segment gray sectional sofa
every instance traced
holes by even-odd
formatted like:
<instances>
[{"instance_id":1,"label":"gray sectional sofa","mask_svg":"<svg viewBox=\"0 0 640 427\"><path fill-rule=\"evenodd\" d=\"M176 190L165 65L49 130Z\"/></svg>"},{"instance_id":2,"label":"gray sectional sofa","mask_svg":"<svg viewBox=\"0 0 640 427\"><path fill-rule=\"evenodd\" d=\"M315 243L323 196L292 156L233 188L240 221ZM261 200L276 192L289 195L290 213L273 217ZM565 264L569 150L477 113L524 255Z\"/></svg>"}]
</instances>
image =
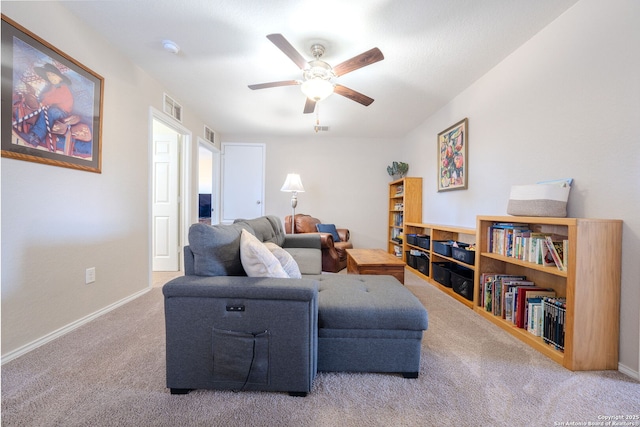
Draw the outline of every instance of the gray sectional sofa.
<instances>
[{"instance_id":1,"label":"gray sectional sofa","mask_svg":"<svg viewBox=\"0 0 640 427\"><path fill-rule=\"evenodd\" d=\"M172 394L182 394L194 389L282 391L295 395L307 395L318 371L382 372L399 373L409 378L418 377L422 336L427 327L427 312L417 298L393 277L321 273L320 235L308 234L285 235L279 217L267 216L250 220L240 220L231 225L210 226L201 224L192 225L189 232L189 246L185 246L185 275L164 284L166 336L166 380ZM272 242L285 249L297 262L302 278L247 277L240 258L240 238L243 228L263 242Z\"/></svg>"}]
</instances>

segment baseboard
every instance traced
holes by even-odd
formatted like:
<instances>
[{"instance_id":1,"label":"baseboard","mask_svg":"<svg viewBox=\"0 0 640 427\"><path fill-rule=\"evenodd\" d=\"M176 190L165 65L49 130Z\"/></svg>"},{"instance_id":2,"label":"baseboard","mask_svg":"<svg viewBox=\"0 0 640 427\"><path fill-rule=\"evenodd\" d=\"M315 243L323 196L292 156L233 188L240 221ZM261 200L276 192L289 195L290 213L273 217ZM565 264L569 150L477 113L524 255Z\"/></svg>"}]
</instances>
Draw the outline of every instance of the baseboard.
<instances>
[{"instance_id":1,"label":"baseboard","mask_svg":"<svg viewBox=\"0 0 640 427\"><path fill-rule=\"evenodd\" d=\"M631 369L624 365L619 363L618 366L618 371L634 379L639 380L640 380L640 373Z\"/></svg>"},{"instance_id":2,"label":"baseboard","mask_svg":"<svg viewBox=\"0 0 640 427\"><path fill-rule=\"evenodd\" d=\"M150 291L153 288L149 287L140 291L110 305L87 316L71 323L38 339L15 350L8 353L1 358L0 365L2 365L23 355L74 330L85 324L137 298Z\"/></svg>"}]
</instances>

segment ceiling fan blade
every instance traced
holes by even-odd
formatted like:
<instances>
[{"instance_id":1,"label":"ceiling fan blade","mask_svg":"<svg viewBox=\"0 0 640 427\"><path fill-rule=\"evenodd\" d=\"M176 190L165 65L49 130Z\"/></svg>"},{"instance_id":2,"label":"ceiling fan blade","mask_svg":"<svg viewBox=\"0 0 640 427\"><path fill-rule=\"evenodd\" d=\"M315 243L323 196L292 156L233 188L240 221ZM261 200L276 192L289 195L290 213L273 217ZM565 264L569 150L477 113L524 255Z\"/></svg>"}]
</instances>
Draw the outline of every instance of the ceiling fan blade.
<instances>
[{"instance_id":1,"label":"ceiling fan blade","mask_svg":"<svg viewBox=\"0 0 640 427\"><path fill-rule=\"evenodd\" d=\"M306 98L306 99L305 105L303 113L305 114L309 114L314 112L316 104L316 101L313 100L309 98Z\"/></svg>"},{"instance_id":2,"label":"ceiling fan blade","mask_svg":"<svg viewBox=\"0 0 640 427\"><path fill-rule=\"evenodd\" d=\"M298 80L288 80L286 81L271 82L267 83L257 84L248 85L249 88L253 90L269 88L275 87L295 85L300 85L302 82Z\"/></svg>"},{"instance_id":3,"label":"ceiling fan blade","mask_svg":"<svg viewBox=\"0 0 640 427\"><path fill-rule=\"evenodd\" d=\"M361 104L365 106L369 106L370 104L374 102L374 99L369 97L354 90L338 84L336 84L335 87L334 92L338 94Z\"/></svg>"},{"instance_id":4,"label":"ceiling fan blade","mask_svg":"<svg viewBox=\"0 0 640 427\"><path fill-rule=\"evenodd\" d=\"M333 67L333 71L336 76L340 76L366 66L367 66L384 59L382 52L377 48L373 48L373 49L356 56Z\"/></svg>"},{"instance_id":5,"label":"ceiling fan blade","mask_svg":"<svg viewBox=\"0 0 640 427\"><path fill-rule=\"evenodd\" d=\"M306 59L286 40L282 34L271 34L266 37L273 43L295 63L302 70L306 69L308 64Z\"/></svg>"}]
</instances>

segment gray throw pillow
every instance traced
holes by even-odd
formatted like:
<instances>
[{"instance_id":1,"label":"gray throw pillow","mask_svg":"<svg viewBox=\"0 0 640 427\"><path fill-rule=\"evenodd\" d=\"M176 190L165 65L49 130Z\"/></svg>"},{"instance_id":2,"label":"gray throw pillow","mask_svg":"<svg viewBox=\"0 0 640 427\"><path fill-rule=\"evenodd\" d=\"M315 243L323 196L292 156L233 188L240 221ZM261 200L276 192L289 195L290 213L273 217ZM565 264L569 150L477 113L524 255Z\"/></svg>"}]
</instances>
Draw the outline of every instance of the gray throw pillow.
<instances>
[{"instance_id":1,"label":"gray throw pillow","mask_svg":"<svg viewBox=\"0 0 640 427\"><path fill-rule=\"evenodd\" d=\"M253 234L253 230L245 223L240 222L236 224L211 226L199 223L191 225L189 232L189 244L194 256L194 271L197 276L241 276L246 275L240 259L240 238L242 229L246 229Z\"/></svg>"}]
</instances>

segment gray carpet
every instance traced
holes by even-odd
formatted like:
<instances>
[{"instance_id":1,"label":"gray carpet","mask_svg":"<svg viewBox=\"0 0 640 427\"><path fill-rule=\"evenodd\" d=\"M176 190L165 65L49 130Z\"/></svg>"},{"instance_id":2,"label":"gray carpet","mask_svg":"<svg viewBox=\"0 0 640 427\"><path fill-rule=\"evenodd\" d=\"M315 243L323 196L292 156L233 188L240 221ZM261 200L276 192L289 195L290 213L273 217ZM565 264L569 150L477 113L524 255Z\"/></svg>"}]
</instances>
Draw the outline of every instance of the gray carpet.
<instances>
[{"instance_id":1,"label":"gray carpet","mask_svg":"<svg viewBox=\"0 0 640 427\"><path fill-rule=\"evenodd\" d=\"M402 376L379 374L320 373L308 397L298 398L279 393L196 391L184 396L171 396L165 386L163 299L158 288L66 335L2 366L2 426L422 426L542 426L581 425L602 421L602 417L640 415L640 383L615 371L593 372L570 372L523 344L408 272L406 284L424 303L429 313L430 327L424 337L420 378L403 380Z\"/></svg>"}]
</instances>

